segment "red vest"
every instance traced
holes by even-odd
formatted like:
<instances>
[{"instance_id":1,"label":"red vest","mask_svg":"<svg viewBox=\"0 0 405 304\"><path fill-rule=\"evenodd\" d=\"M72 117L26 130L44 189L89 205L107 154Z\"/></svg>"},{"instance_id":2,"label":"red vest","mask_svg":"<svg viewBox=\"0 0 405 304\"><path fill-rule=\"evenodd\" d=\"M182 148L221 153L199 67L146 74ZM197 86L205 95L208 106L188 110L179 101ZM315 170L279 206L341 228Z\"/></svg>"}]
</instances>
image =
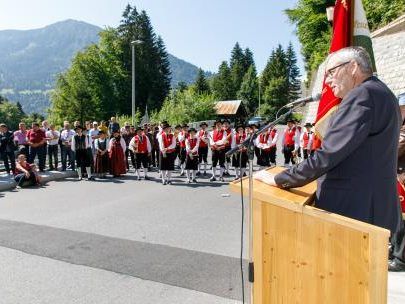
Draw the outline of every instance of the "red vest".
<instances>
[{"instance_id":1,"label":"red vest","mask_svg":"<svg viewBox=\"0 0 405 304\"><path fill-rule=\"evenodd\" d=\"M314 151L320 148L321 146L321 141L317 136L315 133L313 137L312 150Z\"/></svg>"},{"instance_id":2,"label":"red vest","mask_svg":"<svg viewBox=\"0 0 405 304\"><path fill-rule=\"evenodd\" d=\"M200 138L200 142L199 147L206 147L208 146L207 143L205 143L202 139L202 138L204 135L205 132L206 137L208 132L203 130L200 130L198 134Z\"/></svg>"},{"instance_id":3,"label":"red vest","mask_svg":"<svg viewBox=\"0 0 405 304\"><path fill-rule=\"evenodd\" d=\"M312 133L304 132L303 137L303 148L306 149L307 149L310 137L309 135Z\"/></svg>"},{"instance_id":4,"label":"red vest","mask_svg":"<svg viewBox=\"0 0 405 304\"><path fill-rule=\"evenodd\" d=\"M189 133L185 134L185 136L184 136L182 141L179 141L180 145L181 148L185 148L186 147L185 142L185 140L189 138L189 134L187 134ZM184 135L184 132L183 130L182 132L179 133L182 135Z\"/></svg>"},{"instance_id":5,"label":"red vest","mask_svg":"<svg viewBox=\"0 0 405 304\"><path fill-rule=\"evenodd\" d=\"M213 132L213 139L214 143L220 140L222 140L224 134L224 130L217 131L219 130L215 129ZM217 148L222 149L224 148L224 145L217 145Z\"/></svg>"},{"instance_id":6,"label":"red vest","mask_svg":"<svg viewBox=\"0 0 405 304\"><path fill-rule=\"evenodd\" d=\"M259 143L266 144L268 140L269 136L269 134L267 133L263 133L259 135Z\"/></svg>"},{"instance_id":7,"label":"red vest","mask_svg":"<svg viewBox=\"0 0 405 304\"><path fill-rule=\"evenodd\" d=\"M148 153L147 146L147 137L145 135L141 135L141 136L136 135L135 138L135 143L137 143L138 147L138 152L136 153Z\"/></svg>"},{"instance_id":8,"label":"red vest","mask_svg":"<svg viewBox=\"0 0 405 304\"><path fill-rule=\"evenodd\" d=\"M236 144L238 145L242 143L246 138L246 134L244 132L242 136L238 133L236 133Z\"/></svg>"},{"instance_id":9,"label":"red vest","mask_svg":"<svg viewBox=\"0 0 405 304\"><path fill-rule=\"evenodd\" d=\"M197 138L189 138L186 140L188 140L190 148L190 150L194 149L197 143ZM193 154L195 155L199 152L195 153Z\"/></svg>"},{"instance_id":10,"label":"red vest","mask_svg":"<svg viewBox=\"0 0 405 304\"><path fill-rule=\"evenodd\" d=\"M231 137L232 130L230 129L224 129L223 131L225 132L227 137L228 137L228 141L226 145L224 146L228 147L231 146L232 142L232 135Z\"/></svg>"},{"instance_id":11,"label":"red vest","mask_svg":"<svg viewBox=\"0 0 405 304\"><path fill-rule=\"evenodd\" d=\"M295 144L295 140L294 139L296 131L296 129L294 126L291 130L287 129L286 129L285 133L284 144L286 146L291 146Z\"/></svg>"},{"instance_id":12,"label":"red vest","mask_svg":"<svg viewBox=\"0 0 405 304\"><path fill-rule=\"evenodd\" d=\"M171 145L173 141L173 134L166 134L164 131L162 134L162 139L164 148L166 148L170 146L171 146ZM170 153L174 151L176 149L171 149L169 150L165 151L169 153Z\"/></svg>"}]
</instances>

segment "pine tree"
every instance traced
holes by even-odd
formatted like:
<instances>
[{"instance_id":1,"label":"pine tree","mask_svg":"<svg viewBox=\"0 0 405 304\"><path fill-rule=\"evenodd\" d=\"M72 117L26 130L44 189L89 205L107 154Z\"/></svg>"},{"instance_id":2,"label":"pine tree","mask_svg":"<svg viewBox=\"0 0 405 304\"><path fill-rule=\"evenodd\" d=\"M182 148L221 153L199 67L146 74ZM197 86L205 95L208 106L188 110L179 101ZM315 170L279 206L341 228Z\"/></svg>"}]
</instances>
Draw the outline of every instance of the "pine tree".
<instances>
[{"instance_id":1,"label":"pine tree","mask_svg":"<svg viewBox=\"0 0 405 304\"><path fill-rule=\"evenodd\" d=\"M245 74L248 68L245 67L245 55L243 51L238 42L237 42L234 47L232 51L231 50L230 67L231 75L233 83L233 87L234 91L232 95L236 96L237 91L239 90Z\"/></svg>"},{"instance_id":2,"label":"pine tree","mask_svg":"<svg viewBox=\"0 0 405 304\"><path fill-rule=\"evenodd\" d=\"M244 54L244 69L245 73L247 72L250 67L250 66L255 65L254 59L252 51L248 48L246 48Z\"/></svg>"},{"instance_id":3,"label":"pine tree","mask_svg":"<svg viewBox=\"0 0 405 304\"><path fill-rule=\"evenodd\" d=\"M301 83L298 77L300 77L300 72L297 63L296 55L291 42L290 42L288 47L286 51L287 71L288 75L288 101L290 102L298 98L300 94L301 88Z\"/></svg>"},{"instance_id":4,"label":"pine tree","mask_svg":"<svg viewBox=\"0 0 405 304\"><path fill-rule=\"evenodd\" d=\"M201 94L209 94L210 92L210 88L208 83L205 77L204 72L201 68L199 68L196 80L194 83L194 89L196 93Z\"/></svg>"},{"instance_id":5,"label":"pine tree","mask_svg":"<svg viewBox=\"0 0 405 304\"><path fill-rule=\"evenodd\" d=\"M16 102L18 103L16 105L19 111L22 116L25 116L25 112L23 110L22 106L20 102Z\"/></svg>"},{"instance_id":6,"label":"pine tree","mask_svg":"<svg viewBox=\"0 0 405 304\"><path fill-rule=\"evenodd\" d=\"M240 90L238 92L237 97L246 103L248 109L251 114L255 113L258 106L258 82L256 70L254 65L251 65L244 77Z\"/></svg>"},{"instance_id":7,"label":"pine tree","mask_svg":"<svg viewBox=\"0 0 405 304\"><path fill-rule=\"evenodd\" d=\"M232 100L236 98L230 69L226 61L223 61L219 67L219 70L213 81L213 89L215 97L220 100Z\"/></svg>"},{"instance_id":8,"label":"pine tree","mask_svg":"<svg viewBox=\"0 0 405 304\"><path fill-rule=\"evenodd\" d=\"M275 113L279 108L288 103L288 96L289 98L288 89L288 82L289 78L287 66L287 62L286 55L281 45L280 45L274 50L273 50L266 66L263 72L261 86L264 90L263 98L267 105L268 110L266 114L270 115Z\"/></svg>"}]
</instances>

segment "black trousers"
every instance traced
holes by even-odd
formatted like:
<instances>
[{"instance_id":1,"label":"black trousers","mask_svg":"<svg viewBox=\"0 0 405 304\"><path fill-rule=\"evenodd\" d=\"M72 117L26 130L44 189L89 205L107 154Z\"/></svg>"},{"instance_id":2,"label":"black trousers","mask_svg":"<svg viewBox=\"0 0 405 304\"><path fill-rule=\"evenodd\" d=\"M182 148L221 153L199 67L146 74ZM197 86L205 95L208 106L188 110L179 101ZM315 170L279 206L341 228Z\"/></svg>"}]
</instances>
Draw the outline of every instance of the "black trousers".
<instances>
[{"instance_id":1,"label":"black trousers","mask_svg":"<svg viewBox=\"0 0 405 304\"><path fill-rule=\"evenodd\" d=\"M271 147L269 153L269 157L270 163L275 164L276 162L276 154L277 148L275 147Z\"/></svg>"},{"instance_id":2,"label":"black trousers","mask_svg":"<svg viewBox=\"0 0 405 304\"><path fill-rule=\"evenodd\" d=\"M295 149L295 146L293 145L286 145L288 146L284 146L283 152L285 160L285 164L289 164L291 162L293 164L295 164L295 161L293 157L292 153Z\"/></svg>"},{"instance_id":3,"label":"black trousers","mask_svg":"<svg viewBox=\"0 0 405 304\"><path fill-rule=\"evenodd\" d=\"M160 153L159 149L157 149L153 148L151 152L151 165L154 167L158 167L159 165L159 153Z\"/></svg>"},{"instance_id":4,"label":"black trousers","mask_svg":"<svg viewBox=\"0 0 405 304\"><path fill-rule=\"evenodd\" d=\"M38 156L38 160L39 166L40 171L43 171L45 169L46 155L46 147L45 145L41 145L43 146L35 147L30 146L29 149L29 154L28 161L29 163L33 163L36 157L37 156Z\"/></svg>"},{"instance_id":5,"label":"black trousers","mask_svg":"<svg viewBox=\"0 0 405 304\"><path fill-rule=\"evenodd\" d=\"M10 173L10 165L11 163L11 169L14 174L16 166L15 161L15 156L14 152L9 152L3 151L5 152L1 152L1 156L4 163L4 166L7 173ZM9 163L10 160L10 164Z\"/></svg>"},{"instance_id":6,"label":"black trousers","mask_svg":"<svg viewBox=\"0 0 405 304\"><path fill-rule=\"evenodd\" d=\"M400 204L398 204L399 214L400 212L401 218L397 225L396 233L393 234L390 240L390 242L392 246L390 251L390 256L398 259L404 263L405 263L405 224L403 220L402 219L402 212Z\"/></svg>"},{"instance_id":7,"label":"black trousers","mask_svg":"<svg viewBox=\"0 0 405 304\"><path fill-rule=\"evenodd\" d=\"M48 158L49 166L50 170L57 169L58 167L58 146L57 144L55 145L49 145L47 146L48 154Z\"/></svg>"},{"instance_id":8,"label":"black trousers","mask_svg":"<svg viewBox=\"0 0 405 304\"><path fill-rule=\"evenodd\" d=\"M130 157L132 166L134 168L136 167L135 156L134 152L129 149L126 149L125 153L125 157L126 167L128 171L129 169L129 165L128 156Z\"/></svg>"},{"instance_id":9,"label":"black trousers","mask_svg":"<svg viewBox=\"0 0 405 304\"><path fill-rule=\"evenodd\" d=\"M225 152L222 148L222 150L213 150L212 153L212 167L214 168L217 166L218 162L221 168L225 168Z\"/></svg>"},{"instance_id":10,"label":"black trousers","mask_svg":"<svg viewBox=\"0 0 405 304\"><path fill-rule=\"evenodd\" d=\"M311 155L311 151L310 151L307 149L303 149L303 158L306 159Z\"/></svg>"},{"instance_id":11,"label":"black trousers","mask_svg":"<svg viewBox=\"0 0 405 304\"><path fill-rule=\"evenodd\" d=\"M207 163L208 150L208 146L206 147L199 147L198 151L198 155L199 163L203 163L201 162Z\"/></svg>"}]
</instances>

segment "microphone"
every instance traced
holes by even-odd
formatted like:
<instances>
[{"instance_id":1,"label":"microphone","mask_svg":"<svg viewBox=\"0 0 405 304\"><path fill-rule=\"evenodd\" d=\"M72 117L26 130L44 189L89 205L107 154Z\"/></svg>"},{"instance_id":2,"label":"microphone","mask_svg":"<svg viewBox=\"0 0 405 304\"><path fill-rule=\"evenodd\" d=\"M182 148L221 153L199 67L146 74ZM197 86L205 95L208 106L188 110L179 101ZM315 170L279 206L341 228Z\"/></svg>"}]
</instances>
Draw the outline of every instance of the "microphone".
<instances>
[{"instance_id":1,"label":"microphone","mask_svg":"<svg viewBox=\"0 0 405 304\"><path fill-rule=\"evenodd\" d=\"M300 98L294 101L289 103L284 106L286 108L293 107L302 103L304 105L308 102L314 101L315 100L319 100L321 96L321 94L317 93L319 94L317 94L313 96L306 97Z\"/></svg>"}]
</instances>

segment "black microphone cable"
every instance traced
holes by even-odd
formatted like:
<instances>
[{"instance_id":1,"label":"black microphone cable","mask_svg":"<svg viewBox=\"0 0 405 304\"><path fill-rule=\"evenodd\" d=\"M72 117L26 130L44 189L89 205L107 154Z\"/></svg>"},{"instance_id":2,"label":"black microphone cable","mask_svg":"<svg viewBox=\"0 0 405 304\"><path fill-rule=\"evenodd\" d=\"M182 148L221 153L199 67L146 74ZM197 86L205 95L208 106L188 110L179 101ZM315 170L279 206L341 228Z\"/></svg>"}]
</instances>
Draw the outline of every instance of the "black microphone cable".
<instances>
[{"instance_id":1,"label":"black microphone cable","mask_svg":"<svg viewBox=\"0 0 405 304\"><path fill-rule=\"evenodd\" d=\"M244 224L244 206L243 185L243 177L241 173L242 172L241 167L242 169L242 149L239 154L239 168L241 192L241 211L242 216L241 221L241 240L240 261L241 278L242 288L242 304L246 303L245 302L244 278L243 263L243 244Z\"/></svg>"}]
</instances>

